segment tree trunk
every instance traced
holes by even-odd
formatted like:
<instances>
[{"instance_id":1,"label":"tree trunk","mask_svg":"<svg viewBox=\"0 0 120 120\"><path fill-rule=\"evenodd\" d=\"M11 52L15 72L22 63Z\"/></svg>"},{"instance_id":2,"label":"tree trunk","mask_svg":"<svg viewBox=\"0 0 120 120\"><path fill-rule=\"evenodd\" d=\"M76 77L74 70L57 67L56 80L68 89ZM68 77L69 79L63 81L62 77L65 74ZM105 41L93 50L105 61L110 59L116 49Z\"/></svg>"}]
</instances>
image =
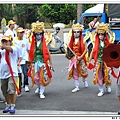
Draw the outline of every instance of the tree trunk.
<instances>
[{"instance_id":1,"label":"tree trunk","mask_svg":"<svg viewBox=\"0 0 120 120\"><path fill-rule=\"evenodd\" d=\"M82 13L82 4L77 4L77 21L78 21Z\"/></svg>"}]
</instances>

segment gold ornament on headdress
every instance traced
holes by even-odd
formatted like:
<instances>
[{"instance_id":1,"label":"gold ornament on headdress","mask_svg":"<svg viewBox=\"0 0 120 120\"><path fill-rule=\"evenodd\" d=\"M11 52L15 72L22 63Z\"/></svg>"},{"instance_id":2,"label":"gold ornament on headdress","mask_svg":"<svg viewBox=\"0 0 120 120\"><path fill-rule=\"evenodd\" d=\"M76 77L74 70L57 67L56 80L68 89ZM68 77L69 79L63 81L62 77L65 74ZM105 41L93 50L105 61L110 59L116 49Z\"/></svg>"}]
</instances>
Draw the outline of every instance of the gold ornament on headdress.
<instances>
[{"instance_id":1,"label":"gold ornament on headdress","mask_svg":"<svg viewBox=\"0 0 120 120\"><path fill-rule=\"evenodd\" d=\"M98 25L95 31L97 34L101 34L99 33L103 34L108 33L110 30L108 24L106 24L102 23Z\"/></svg>"},{"instance_id":2,"label":"gold ornament on headdress","mask_svg":"<svg viewBox=\"0 0 120 120\"><path fill-rule=\"evenodd\" d=\"M32 23L32 32L36 33L39 32L43 32L44 30L44 23L42 22L37 21L36 23Z\"/></svg>"},{"instance_id":3,"label":"gold ornament on headdress","mask_svg":"<svg viewBox=\"0 0 120 120\"><path fill-rule=\"evenodd\" d=\"M46 40L46 44L48 45L52 40L52 33L47 31L45 32Z\"/></svg>"},{"instance_id":4,"label":"gold ornament on headdress","mask_svg":"<svg viewBox=\"0 0 120 120\"><path fill-rule=\"evenodd\" d=\"M115 39L115 33L111 31L108 24L100 23L97 27L95 31L91 33L91 34L90 38L93 44L95 43L95 36L98 34L108 34L110 39L109 38L110 43L113 43Z\"/></svg>"},{"instance_id":5,"label":"gold ornament on headdress","mask_svg":"<svg viewBox=\"0 0 120 120\"><path fill-rule=\"evenodd\" d=\"M80 24L76 23L78 24L73 24L72 27L73 30L77 29L80 30L84 30L84 26Z\"/></svg>"},{"instance_id":6,"label":"gold ornament on headdress","mask_svg":"<svg viewBox=\"0 0 120 120\"><path fill-rule=\"evenodd\" d=\"M68 35L69 41L72 35L72 30L84 30L84 26L82 24L76 23L78 24L74 24L73 23L72 28L69 32Z\"/></svg>"}]
</instances>

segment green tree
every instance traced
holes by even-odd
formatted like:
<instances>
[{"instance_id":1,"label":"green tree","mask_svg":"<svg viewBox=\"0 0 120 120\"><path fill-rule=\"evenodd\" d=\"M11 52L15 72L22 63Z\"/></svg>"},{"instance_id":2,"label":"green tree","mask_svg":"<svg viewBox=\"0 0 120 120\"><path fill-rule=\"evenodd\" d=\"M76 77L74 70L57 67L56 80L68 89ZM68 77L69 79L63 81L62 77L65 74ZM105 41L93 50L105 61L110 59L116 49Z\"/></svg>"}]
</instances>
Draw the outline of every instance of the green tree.
<instances>
[{"instance_id":1,"label":"green tree","mask_svg":"<svg viewBox=\"0 0 120 120\"><path fill-rule=\"evenodd\" d=\"M43 4L42 6L38 8L38 13L42 19L46 22L56 23L61 22L67 24L71 21L70 20L76 19L77 13L77 5L75 4Z\"/></svg>"},{"instance_id":2,"label":"green tree","mask_svg":"<svg viewBox=\"0 0 120 120\"><path fill-rule=\"evenodd\" d=\"M2 19L3 18L7 19L5 20L8 21L13 18L12 5L13 4L0 4L0 22Z\"/></svg>"},{"instance_id":3,"label":"green tree","mask_svg":"<svg viewBox=\"0 0 120 120\"><path fill-rule=\"evenodd\" d=\"M25 26L27 22L31 23L36 21L37 19L37 14L34 14L38 12L36 12L37 10L37 6L39 5L35 4L37 5L29 4L16 4L14 7L14 16L17 15L17 22L18 22L20 26L25 27Z\"/></svg>"}]
</instances>

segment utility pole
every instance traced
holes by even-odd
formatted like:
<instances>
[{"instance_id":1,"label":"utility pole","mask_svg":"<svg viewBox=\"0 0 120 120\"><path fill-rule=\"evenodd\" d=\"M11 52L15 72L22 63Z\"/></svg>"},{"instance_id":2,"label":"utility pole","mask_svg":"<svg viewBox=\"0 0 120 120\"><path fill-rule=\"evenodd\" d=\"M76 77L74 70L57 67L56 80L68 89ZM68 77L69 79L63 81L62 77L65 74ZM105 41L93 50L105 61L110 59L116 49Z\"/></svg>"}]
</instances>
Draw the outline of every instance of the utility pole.
<instances>
[{"instance_id":1,"label":"utility pole","mask_svg":"<svg viewBox=\"0 0 120 120\"><path fill-rule=\"evenodd\" d=\"M78 21L82 13L82 4L77 4L77 21Z\"/></svg>"}]
</instances>

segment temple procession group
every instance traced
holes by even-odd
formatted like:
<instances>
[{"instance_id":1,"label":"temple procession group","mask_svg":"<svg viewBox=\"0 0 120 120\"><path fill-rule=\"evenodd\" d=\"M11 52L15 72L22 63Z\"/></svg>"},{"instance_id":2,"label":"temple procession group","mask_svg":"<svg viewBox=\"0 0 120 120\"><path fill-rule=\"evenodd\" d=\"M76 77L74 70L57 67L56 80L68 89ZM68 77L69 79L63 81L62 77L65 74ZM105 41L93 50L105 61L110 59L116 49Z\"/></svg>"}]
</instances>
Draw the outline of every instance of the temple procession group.
<instances>
[{"instance_id":1,"label":"temple procession group","mask_svg":"<svg viewBox=\"0 0 120 120\"><path fill-rule=\"evenodd\" d=\"M19 27L14 31L14 26L16 23L11 19L8 23L9 28L2 37L0 47L0 74L1 90L6 102L6 106L2 113L15 113L15 109L16 97L21 95L21 89L24 88L25 92L29 92L29 86L28 77L31 77L32 86L37 85L37 89L35 91L41 99L45 99L45 87L51 82L52 76L52 70L53 68L51 56L48 48L46 42L44 23L38 21L31 24L30 37L31 43L24 37L25 29ZM116 78L117 82L116 86L117 90L117 97L120 102L120 84L119 79L120 73L118 69L118 75L115 74L113 67L107 66L106 62L102 59L103 53L103 49L109 45L114 42L113 38L109 37L110 33L109 25L103 23L99 23L92 34L91 41L93 45L92 51L88 57L87 55L88 51L87 40L87 36L83 37L82 33L84 29L84 25L78 24L73 24L70 33L69 42L65 46L66 53L65 54L66 59L69 59L68 70L68 80L73 79L75 88L71 91L74 93L80 90L79 77L83 82L85 87L88 87L87 76L88 78L88 69L93 70L93 74L94 78L93 80L93 84L98 84L99 88L99 93L96 95L99 97L103 96L105 92L105 87L108 93L112 92L111 91L111 80L110 76L112 75ZM22 81L22 73L24 77Z\"/></svg>"}]
</instances>

